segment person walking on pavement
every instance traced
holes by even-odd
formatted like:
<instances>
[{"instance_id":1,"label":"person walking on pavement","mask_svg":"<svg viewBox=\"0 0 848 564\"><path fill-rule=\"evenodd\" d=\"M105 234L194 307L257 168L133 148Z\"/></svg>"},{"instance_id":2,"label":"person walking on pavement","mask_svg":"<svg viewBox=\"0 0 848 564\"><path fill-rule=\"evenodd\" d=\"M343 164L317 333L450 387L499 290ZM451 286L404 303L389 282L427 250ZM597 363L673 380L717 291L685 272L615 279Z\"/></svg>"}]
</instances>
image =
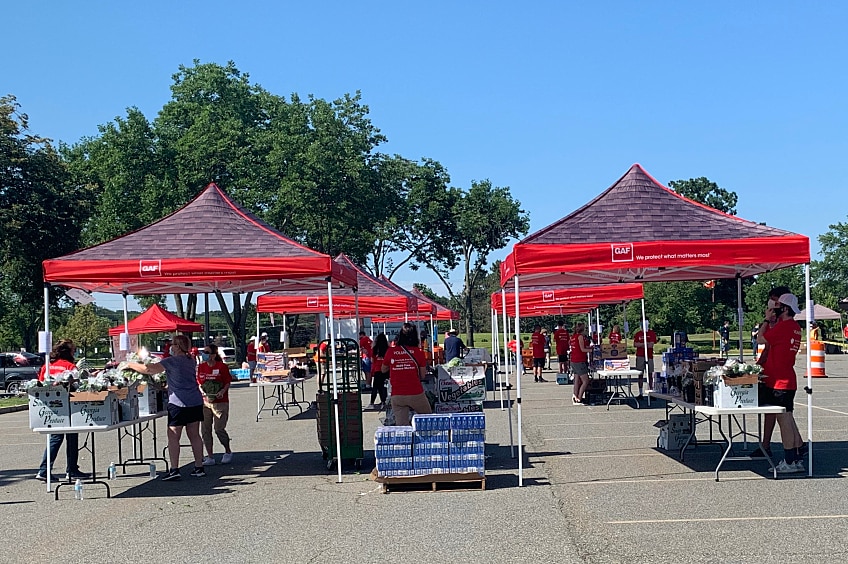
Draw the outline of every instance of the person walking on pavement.
<instances>
[{"instance_id":1,"label":"person walking on pavement","mask_svg":"<svg viewBox=\"0 0 848 564\"><path fill-rule=\"evenodd\" d=\"M541 331L541 326L537 324L534 328L534 331L531 336L531 344L533 359L533 366L534 382L548 382L542 376L542 372L545 365L545 337Z\"/></svg>"}]
</instances>

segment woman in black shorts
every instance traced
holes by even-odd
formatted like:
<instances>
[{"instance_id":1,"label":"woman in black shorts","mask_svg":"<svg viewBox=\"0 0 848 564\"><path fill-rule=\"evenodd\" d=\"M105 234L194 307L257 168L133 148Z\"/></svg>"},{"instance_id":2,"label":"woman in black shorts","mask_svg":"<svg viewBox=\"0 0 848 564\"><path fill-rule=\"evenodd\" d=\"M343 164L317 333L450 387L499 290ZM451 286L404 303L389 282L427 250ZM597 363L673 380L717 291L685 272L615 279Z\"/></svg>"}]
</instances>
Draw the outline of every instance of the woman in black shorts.
<instances>
[{"instance_id":1,"label":"woman in black shorts","mask_svg":"<svg viewBox=\"0 0 848 564\"><path fill-rule=\"evenodd\" d=\"M191 446L194 458L194 470L189 474L198 478L206 475L202 464L203 454L203 446L200 434L200 424L203 419L203 397L196 379L196 362L188 353L190 349L190 340L184 335L178 335L173 340L170 352L171 357L163 358L160 362L147 365L136 363L128 363L127 367L143 374L157 374L167 371L168 399L168 447L170 462L170 470L162 479L167 481L180 479L179 462L181 436L184 427Z\"/></svg>"}]
</instances>

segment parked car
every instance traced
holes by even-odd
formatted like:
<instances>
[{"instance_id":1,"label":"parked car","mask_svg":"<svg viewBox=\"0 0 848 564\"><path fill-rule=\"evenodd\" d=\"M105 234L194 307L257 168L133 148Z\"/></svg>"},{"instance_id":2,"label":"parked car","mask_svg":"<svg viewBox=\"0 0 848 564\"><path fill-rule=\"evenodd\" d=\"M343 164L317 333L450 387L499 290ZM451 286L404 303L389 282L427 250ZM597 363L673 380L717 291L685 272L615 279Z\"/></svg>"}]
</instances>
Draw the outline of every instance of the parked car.
<instances>
[{"instance_id":1,"label":"parked car","mask_svg":"<svg viewBox=\"0 0 848 564\"><path fill-rule=\"evenodd\" d=\"M225 364L231 365L235 365L236 361L236 349L232 347L226 347L222 346L218 348L218 353L222 359Z\"/></svg>"},{"instance_id":2,"label":"parked car","mask_svg":"<svg viewBox=\"0 0 848 564\"><path fill-rule=\"evenodd\" d=\"M25 352L9 352L5 353L0 353L0 388L9 393L14 393L18 392L23 384L29 380L36 378L41 367L44 363L44 358L36 354Z\"/></svg>"}]
</instances>

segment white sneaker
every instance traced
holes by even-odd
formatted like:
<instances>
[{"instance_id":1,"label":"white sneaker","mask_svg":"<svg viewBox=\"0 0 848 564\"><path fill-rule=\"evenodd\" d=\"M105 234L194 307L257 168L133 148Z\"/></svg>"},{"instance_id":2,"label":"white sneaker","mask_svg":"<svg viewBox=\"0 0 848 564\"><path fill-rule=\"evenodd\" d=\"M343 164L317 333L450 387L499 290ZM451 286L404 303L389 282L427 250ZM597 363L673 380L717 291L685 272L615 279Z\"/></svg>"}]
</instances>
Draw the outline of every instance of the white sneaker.
<instances>
[{"instance_id":1,"label":"white sneaker","mask_svg":"<svg viewBox=\"0 0 848 564\"><path fill-rule=\"evenodd\" d=\"M797 470L797 472L802 473L806 472L806 469L804 468L804 464L802 460L797 460L794 464Z\"/></svg>"},{"instance_id":2,"label":"white sneaker","mask_svg":"<svg viewBox=\"0 0 848 564\"><path fill-rule=\"evenodd\" d=\"M207 456L203 458L202 463L203 466L211 466L216 464L215 458Z\"/></svg>"},{"instance_id":3,"label":"white sneaker","mask_svg":"<svg viewBox=\"0 0 848 564\"><path fill-rule=\"evenodd\" d=\"M221 463L222 464L230 464L232 461L233 457L233 453L226 453L222 456Z\"/></svg>"},{"instance_id":4,"label":"white sneaker","mask_svg":"<svg viewBox=\"0 0 848 564\"><path fill-rule=\"evenodd\" d=\"M369 411L372 411L376 409L375 406L375 404L371 403L369 403L367 407L365 409Z\"/></svg>"},{"instance_id":5,"label":"white sneaker","mask_svg":"<svg viewBox=\"0 0 848 564\"><path fill-rule=\"evenodd\" d=\"M776 467L776 471L781 474L788 473L796 473L805 471L801 462L800 468L796 463L788 464L784 458Z\"/></svg>"}]
</instances>

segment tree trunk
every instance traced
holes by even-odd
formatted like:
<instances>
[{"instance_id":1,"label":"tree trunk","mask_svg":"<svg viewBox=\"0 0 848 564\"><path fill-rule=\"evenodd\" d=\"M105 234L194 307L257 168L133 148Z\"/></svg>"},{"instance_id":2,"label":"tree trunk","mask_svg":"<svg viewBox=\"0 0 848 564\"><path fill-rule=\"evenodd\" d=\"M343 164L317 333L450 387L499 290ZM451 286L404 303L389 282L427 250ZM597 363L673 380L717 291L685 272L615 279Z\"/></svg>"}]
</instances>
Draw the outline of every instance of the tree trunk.
<instances>
[{"instance_id":1,"label":"tree trunk","mask_svg":"<svg viewBox=\"0 0 848 564\"><path fill-rule=\"evenodd\" d=\"M473 310L470 263L470 257L468 254L465 261L464 304L466 327L466 347L474 347Z\"/></svg>"}]
</instances>

